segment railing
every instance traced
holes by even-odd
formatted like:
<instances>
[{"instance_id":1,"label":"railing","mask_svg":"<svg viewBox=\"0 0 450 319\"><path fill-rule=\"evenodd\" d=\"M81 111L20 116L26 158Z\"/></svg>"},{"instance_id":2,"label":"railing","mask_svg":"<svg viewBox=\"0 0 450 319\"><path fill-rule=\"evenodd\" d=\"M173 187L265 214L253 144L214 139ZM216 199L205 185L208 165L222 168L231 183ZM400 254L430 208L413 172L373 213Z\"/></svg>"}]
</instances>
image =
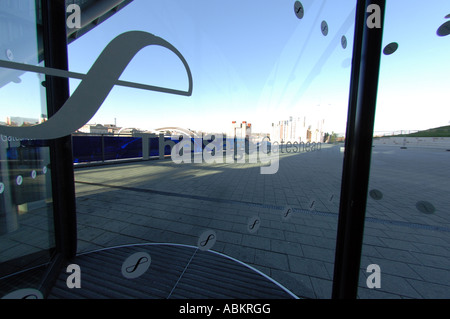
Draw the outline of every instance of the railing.
<instances>
[{"instance_id":1,"label":"railing","mask_svg":"<svg viewBox=\"0 0 450 319\"><path fill-rule=\"evenodd\" d=\"M419 130L396 130L394 131L375 131L374 133L374 137L388 137L393 136L406 135L419 132Z\"/></svg>"},{"instance_id":2,"label":"railing","mask_svg":"<svg viewBox=\"0 0 450 319\"><path fill-rule=\"evenodd\" d=\"M126 135L100 134L74 134L72 137L72 144L74 164L96 162L103 162L111 160L129 159L142 157L142 137L136 137L130 134Z\"/></svg>"},{"instance_id":3,"label":"railing","mask_svg":"<svg viewBox=\"0 0 450 319\"><path fill-rule=\"evenodd\" d=\"M163 159L171 155L172 147L180 141L178 135L168 136L144 133L114 135L112 134L81 134L77 133L72 135L72 143L74 164L77 165L90 163L101 164L107 162L130 160L134 160ZM248 154L253 150L258 150L262 141L257 142L251 147L248 139L242 139L228 138L222 135L223 139L222 146L215 150L224 152L228 151L237 153L243 151ZM307 152L320 150L322 143L308 142L273 142L273 145L278 144L278 148L281 153L288 152ZM191 138L191 153L200 153L213 141L201 138ZM270 153L272 143L268 141L267 148Z\"/></svg>"},{"instance_id":4,"label":"railing","mask_svg":"<svg viewBox=\"0 0 450 319\"><path fill-rule=\"evenodd\" d=\"M110 161L159 158L161 159L171 155L171 146L179 142L178 136L168 136L144 133L115 135L111 134L81 134L77 133L72 135L73 156L75 165L86 163L102 163ZM191 138L192 152L201 152L210 141ZM224 149L227 141L224 138Z\"/></svg>"}]
</instances>

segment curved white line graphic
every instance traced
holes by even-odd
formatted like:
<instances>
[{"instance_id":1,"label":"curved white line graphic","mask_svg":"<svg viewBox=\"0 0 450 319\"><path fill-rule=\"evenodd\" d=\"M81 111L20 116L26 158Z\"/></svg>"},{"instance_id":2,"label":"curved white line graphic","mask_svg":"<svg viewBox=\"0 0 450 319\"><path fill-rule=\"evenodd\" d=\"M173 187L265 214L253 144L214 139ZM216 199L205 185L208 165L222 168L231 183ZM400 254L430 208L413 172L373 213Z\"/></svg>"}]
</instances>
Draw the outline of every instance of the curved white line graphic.
<instances>
[{"instance_id":1,"label":"curved white line graphic","mask_svg":"<svg viewBox=\"0 0 450 319\"><path fill-rule=\"evenodd\" d=\"M85 76L70 72L52 69L48 73L59 76L65 76L78 75L74 77L84 78L73 94L58 111L46 122L31 127L18 127L0 126L0 134L21 138L44 139L53 139L69 135L83 126L95 115L112 89L116 84L173 94L190 96L192 92L192 75L186 60L176 48L163 39L146 32L138 31L130 31L119 35L108 44ZM157 45L167 48L177 55L184 65L188 75L189 87L187 91L181 91L121 81L119 79L124 70L138 52L149 45ZM33 73L38 71L35 66Z\"/></svg>"}]
</instances>

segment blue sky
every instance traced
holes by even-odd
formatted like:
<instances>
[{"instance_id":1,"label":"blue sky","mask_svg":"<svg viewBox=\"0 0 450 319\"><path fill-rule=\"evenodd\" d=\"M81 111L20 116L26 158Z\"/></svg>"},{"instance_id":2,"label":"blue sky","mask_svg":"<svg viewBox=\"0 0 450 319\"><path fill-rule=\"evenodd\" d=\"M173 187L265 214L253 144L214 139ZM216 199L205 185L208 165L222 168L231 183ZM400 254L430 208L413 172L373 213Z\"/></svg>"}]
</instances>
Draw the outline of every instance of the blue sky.
<instances>
[{"instance_id":1,"label":"blue sky","mask_svg":"<svg viewBox=\"0 0 450 319\"><path fill-rule=\"evenodd\" d=\"M449 57L450 47L450 37L437 37L436 32L440 25L447 21L445 17L450 11L450 1L392 1L388 1L384 40L386 44L394 41L399 43L399 50L391 56L383 56L380 76L376 123L377 127L394 127L398 130L403 129L423 129L445 125L450 125L450 93L448 89L450 85L450 61Z\"/></svg>"},{"instance_id":2,"label":"blue sky","mask_svg":"<svg viewBox=\"0 0 450 319\"><path fill-rule=\"evenodd\" d=\"M86 73L104 48L113 38L126 31L139 30L152 33L163 38L175 46L188 61L193 74L194 88L191 98L116 86L90 123L113 123L116 118L119 126L153 129L166 126L177 126L199 130L226 131L232 121L247 121L252 123L254 131L268 132L272 122L295 117L324 118L327 131L344 132L346 124L353 38L355 0L302 0L306 15L300 20L294 14L294 0L230 1L199 0L193 1L157 0L134 0L131 4L87 34L69 45L70 71ZM450 2L446 0L421 1L415 0L388 0L384 44L399 42L399 50L391 56L382 56L382 61L375 131L384 131L424 129L450 124L449 73L450 36L438 38L436 31L450 12ZM124 72L120 79L180 89L187 89L187 77L181 62L168 50L152 45L138 53ZM36 86L36 75L24 75L20 84L9 85L0 90L0 120L9 115L33 117L41 112L37 97L40 93ZM324 19L329 24L329 33L326 37L321 34L320 25ZM340 44L341 35L347 36L348 46L344 50ZM71 80L71 90L75 89L79 81ZM28 95L21 94L25 86L29 86ZM13 111L8 105L22 105Z\"/></svg>"},{"instance_id":3,"label":"blue sky","mask_svg":"<svg viewBox=\"0 0 450 319\"><path fill-rule=\"evenodd\" d=\"M343 36L337 32L346 20L353 21L354 1L347 1L336 9L332 2L303 1L306 14L301 21L294 15L294 1L261 1L255 8L255 3L247 1L194 1L136 1L92 32L71 45L70 51L73 70L86 72L108 40L121 33L130 30L143 30L162 37L179 49L190 65L194 79L194 91L192 97L163 96L159 93L130 91L130 89L115 88L92 122L111 122L117 117L119 125L153 128L165 126L178 126L208 130L221 129L226 131L232 121L250 121L256 131L267 131L272 122L286 119L290 116L303 116L309 113L326 112L329 102L322 88L317 89L309 78L315 74L314 68L321 53L329 52L320 76L313 76L325 81L333 101L341 110L339 128L345 129L346 109L350 68L342 68L342 62L351 57L351 48L353 24L348 22L344 33L349 39L349 47L344 51L339 45L329 46L332 39ZM181 88L186 87L186 77L181 64L170 59L171 53L152 47L144 50L131 62L121 79ZM327 20L330 26L330 33L326 38L322 35L319 27L322 20ZM98 49L90 55L81 52L85 46ZM120 110L122 104L130 104L131 97L134 104L124 112ZM299 88L303 91L310 87L309 94L299 94Z\"/></svg>"}]
</instances>

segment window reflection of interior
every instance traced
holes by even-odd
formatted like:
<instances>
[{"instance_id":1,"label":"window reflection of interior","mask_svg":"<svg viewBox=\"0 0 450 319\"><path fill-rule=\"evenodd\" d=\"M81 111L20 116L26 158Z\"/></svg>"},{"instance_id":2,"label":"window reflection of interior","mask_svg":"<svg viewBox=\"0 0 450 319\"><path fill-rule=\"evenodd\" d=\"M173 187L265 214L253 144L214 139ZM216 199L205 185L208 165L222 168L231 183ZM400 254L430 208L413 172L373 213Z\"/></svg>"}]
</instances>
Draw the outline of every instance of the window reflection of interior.
<instances>
[{"instance_id":1,"label":"window reflection of interior","mask_svg":"<svg viewBox=\"0 0 450 319\"><path fill-rule=\"evenodd\" d=\"M2 280L14 273L19 273L27 269L49 263L56 244L54 236L52 194L49 147L46 141L19 138L12 136L0 135L0 276ZM42 84L44 77L40 74L33 74L0 67L0 125L19 126L30 126L43 121L47 116L45 88ZM39 19L37 16L36 1L22 1L19 6L17 2L3 1L0 5L0 61L24 63L28 65L38 65L42 60L43 51L39 49L38 30ZM2 281L0 290L2 295L9 286ZM36 276L41 276L45 269L36 272Z\"/></svg>"}]
</instances>

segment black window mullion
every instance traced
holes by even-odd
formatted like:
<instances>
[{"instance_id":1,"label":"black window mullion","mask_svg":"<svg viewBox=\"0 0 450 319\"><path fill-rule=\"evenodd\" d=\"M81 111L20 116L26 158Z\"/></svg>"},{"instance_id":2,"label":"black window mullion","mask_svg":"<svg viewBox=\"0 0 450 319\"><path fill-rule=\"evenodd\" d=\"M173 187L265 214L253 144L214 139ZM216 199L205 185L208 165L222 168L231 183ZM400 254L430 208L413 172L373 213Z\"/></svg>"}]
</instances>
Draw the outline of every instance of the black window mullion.
<instances>
[{"instance_id":1,"label":"black window mullion","mask_svg":"<svg viewBox=\"0 0 450 319\"><path fill-rule=\"evenodd\" d=\"M64 137L49 141L50 147L50 157L51 161L50 166L52 178L52 185L55 225L56 245L57 252L61 253L64 258L72 258L76 253L76 244L77 240L76 231L76 220L75 197L73 164L71 135ZM42 0L42 15L44 56L45 66L62 70L68 70L67 36L66 33L66 14L65 1L61 0ZM57 112L64 104L70 95L69 86L69 79L57 77L47 75L46 80L47 102L48 116L49 118Z\"/></svg>"},{"instance_id":2,"label":"black window mullion","mask_svg":"<svg viewBox=\"0 0 450 319\"><path fill-rule=\"evenodd\" d=\"M386 0L358 0L357 5L351 82L343 169L335 260L332 299L355 299L357 296L366 207L369 180L372 145L380 64L382 49L382 38L384 22L384 15L386 4ZM371 12L367 13L368 5L375 4L381 8L381 28L368 28L367 19Z\"/></svg>"}]
</instances>

